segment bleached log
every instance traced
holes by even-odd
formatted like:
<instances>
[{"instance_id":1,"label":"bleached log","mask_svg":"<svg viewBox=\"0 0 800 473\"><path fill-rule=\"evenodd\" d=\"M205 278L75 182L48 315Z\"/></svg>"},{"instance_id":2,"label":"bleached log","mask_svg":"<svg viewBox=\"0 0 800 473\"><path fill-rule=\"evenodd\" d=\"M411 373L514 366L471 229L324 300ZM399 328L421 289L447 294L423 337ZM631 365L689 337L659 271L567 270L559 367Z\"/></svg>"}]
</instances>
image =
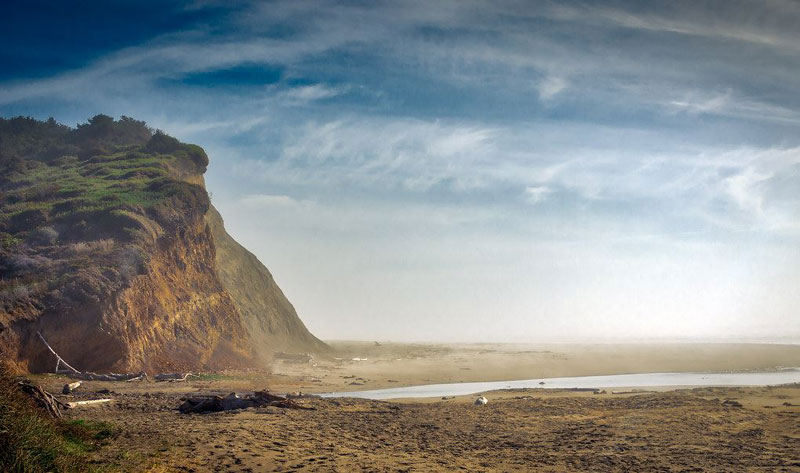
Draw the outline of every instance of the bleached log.
<instances>
[{"instance_id":1,"label":"bleached log","mask_svg":"<svg viewBox=\"0 0 800 473\"><path fill-rule=\"evenodd\" d=\"M73 408L82 406L98 404L105 403L113 401L113 399L107 398L105 399L89 400L69 402L67 405L69 408Z\"/></svg>"},{"instance_id":2,"label":"bleached log","mask_svg":"<svg viewBox=\"0 0 800 473\"><path fill-rule=\"evenodd\" d=\"M69 394L81 386L81 381L76 381L76 382L65 384L63 388L62 389L62 394Z\"/></svg>"},{"instance_id":3,"label":"bleached log","mask_svg":"<svg viewBox=\"0 0 800 473\"><path fill-rule=\"evenodd\" d=\"M47 342L38 330L36 333L51 353L56 356L57 360L55 370L56 374L59 370L59 365L63 363L67 367L77 374L79 371L70 365L61 357L55 351Z\"/></svg>"}]
</instances>

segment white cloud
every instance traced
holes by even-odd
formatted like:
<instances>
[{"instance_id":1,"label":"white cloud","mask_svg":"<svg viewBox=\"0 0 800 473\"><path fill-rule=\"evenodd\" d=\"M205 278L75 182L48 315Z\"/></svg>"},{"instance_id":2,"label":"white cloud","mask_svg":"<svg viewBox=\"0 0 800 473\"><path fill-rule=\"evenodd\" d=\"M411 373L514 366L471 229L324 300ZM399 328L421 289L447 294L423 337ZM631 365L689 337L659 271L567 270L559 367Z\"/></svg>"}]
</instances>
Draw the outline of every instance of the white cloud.
<instances>
[{"instance_id":1,"label":"white cloud","mask_svg":"<svg viewBox=\"0 0 800 473\"><path fill-rule=\"evenodd\" d=\"M492 137L493 130L487 129L464 127L458 127L444 132L439 136L433 137L430 143L427 147L427 151L433 155L446 157L456 155L473 152L479 149L485 149Z\"/></svg>"},{"instance_id":2,"label":"white cloud","mask_svg":"<svg viewBox=\"0 0 800 473\"><path fill-rule=\"evenodd\" d=\"M544 186L529 186L525 188L526 200L530 203L534 205L538 204L544 201L553 191L551 188Z\"/></svg>"},{"instance_id":3,"label":"white cloud","mask_svg":"<svg viewBox=\"0 0 800 473\"><path fill-rule=\"evenodd\" d=\"M286 98L292 103L304 104L310 102L334 97L342 94L347 90L344 88L335 88L327 86L323 84L313 84L315 85L301 86L292 88L280 95Z\"/></svg>"},{"instance_id":4,"label":"white cloud","mask_svg":"<svg viewBox=\"0 0 800 473\"><path fill-rule=\"evenodd\" d=\"M549 76L539 83L538 89L540 98L545 101L552 99L566 88L567 83L563 78L554 76Z\"/></svg>"},{"instance_id":5,"label":"white cloud","mask_svg":"<svg viewBox=\"0 0 800 473\"><path fill-rule=\"evenodd\" d=\"M772 176L769 174L758 174L752 167L748 167L741 173L724 179L724 186L728 195L736 202L741 209L758 215L762 214L764 204L764 200L761 185Z\"/></svg>"},{"instance_id":6,"label":"white cloud","mask_svg":"<svg viewBox=\"0 0 800 473\"><path fill-rule=\"evenodd\" d=\"M241 203L249 207L260 208L272 208L276 207L281 208L287 208L312 205L310 201L299 201L287 195L255 194L244 195L240 200Z\"/></svg>"},{"instance_id":7,"label":"white cloud","mask_svg":"<svg viewBox=\"0 0 800 473\"><path fill-rule=\"evenodd\" d=\"M685 110L690 112L699 113L718 112L728 106L731 100L731 92L729 89L726 93L717 95L706 99L694 100L690 99L686 100L676 100L669 103L678 109Z\"/></svg>"},{"instance_id":8,"label":"white cloud","mask_svg":"<svg viewBox=\"0 0 800 473\"><path fill-rule=\"evenodd\" d=\"M447 181L450 188L457 189L477 188L483 186L488 176L479 169L491 166L490 159L495 156L493 149L494 130L467 125L404 119L391 120L369 119L348 119L319 124L310 123L300 128L286 140L280 159L270 165L269 174L294 175L301 173L305 181L339 181L423 190Z\"/></svg>"}]
</instances>

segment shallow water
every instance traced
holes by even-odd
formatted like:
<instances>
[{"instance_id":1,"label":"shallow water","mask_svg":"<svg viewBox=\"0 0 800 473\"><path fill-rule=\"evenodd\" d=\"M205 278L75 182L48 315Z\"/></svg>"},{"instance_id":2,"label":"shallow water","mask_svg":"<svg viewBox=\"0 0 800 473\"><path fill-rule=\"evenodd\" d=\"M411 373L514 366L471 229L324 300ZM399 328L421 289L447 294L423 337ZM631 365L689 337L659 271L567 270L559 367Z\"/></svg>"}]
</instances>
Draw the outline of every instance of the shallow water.
<instances>
[{"instance_id":1,"label":"shallow water","mask_svg":"<svg viewBox=\"0 0 800 473\"><path fill-rule=\"evenodd\" d=\"M502 389L541 388L559 389L580 388L613 388L624 387L628 388L692 386L763 386L793 383L800 383L800 367L771 372L719 373L650 373L615 375L529 379L527 380L435 384L361 391L324 393L321 397L350 397L379 400L397 398L413 398L455 396L472 394Z\"/></svg>"}]
</instances>

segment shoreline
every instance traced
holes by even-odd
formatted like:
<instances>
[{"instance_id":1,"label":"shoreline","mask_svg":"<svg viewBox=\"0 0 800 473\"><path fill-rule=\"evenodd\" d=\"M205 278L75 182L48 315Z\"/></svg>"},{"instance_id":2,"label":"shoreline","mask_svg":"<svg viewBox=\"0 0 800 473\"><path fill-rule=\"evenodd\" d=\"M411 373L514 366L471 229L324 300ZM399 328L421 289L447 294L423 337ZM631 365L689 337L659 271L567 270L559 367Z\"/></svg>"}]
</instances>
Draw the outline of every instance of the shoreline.
<instances>
[{"instance_id":1,"label":"shoreline","mask_svg":"<svg viewBox=\"0 0 800 473\"><path fill-rule=\"evenodd\" d=\"M610 346L513 347L485 344L479 346L376 344L337 345L337 354L303 363L275 360L272 370L210 372L180 383L86 381L74 394L58 396L65 401L112 398L111 402L65 411L66 419L112 423L120 433L92 455L94 462L116 466L123 471L503 471L532 470L559 473L570 471L664 471L678 465L712 471L789 471L800 462L796 424L800 414L800 383L774 387L684 387L610 388L604 392L551 388L501 389L485 393L488 405L474 406L475 395L380 400L300 396L294 400L307 409L287 409L271 406L205 414L181 414L177 409L188 396L252 392L265 389L277 394L302 392L308 394L346 389L350 391L474 378L539 379L546 373L566 374L669 367L701 371L709 368L751 370L800 365L800 347L752 345ZM62 375L37 375L38 380L49 392L59 392L67 378Z\"/></svg>"},{"instance_id":2,"label":"shoreline","mask_svg":"<svg viewBox=\"0 0 800 473\"><path fill-rule=\"evenodd\" d=\"M786 367L800 367L800 345L721 343L682 343L652 344L639 342L620 344L497 344L491 343L469 344L412 344L389 342L329 342L334 351L330 356L312 360L309 364L275 359L272 365L273 385L280 390L311 393L360 391L437 384L511 381L571 377L623 375L647 373L682 373L771 372Z\"/></svg>"},{"instance_id":3,"label":"shoreline","mask_svg":"<svg viewBox=\"0 0 800 473\"><path fill-rule=\"evenodd\" d=\"M351 397L376 400L412 399L475 395L508 390L538 390L597 391L613 389L668 391L679 389L685 389L715 387L775 387L796 385L800 384L800 367L789 367L768 371L724 372L645 373L578 377L544 378L482 382L446 383L436 383L408 386L399 386L395 388L353 391L339 391L319 393L319 397L328 398Z\"/></svg>"}]
</instances>

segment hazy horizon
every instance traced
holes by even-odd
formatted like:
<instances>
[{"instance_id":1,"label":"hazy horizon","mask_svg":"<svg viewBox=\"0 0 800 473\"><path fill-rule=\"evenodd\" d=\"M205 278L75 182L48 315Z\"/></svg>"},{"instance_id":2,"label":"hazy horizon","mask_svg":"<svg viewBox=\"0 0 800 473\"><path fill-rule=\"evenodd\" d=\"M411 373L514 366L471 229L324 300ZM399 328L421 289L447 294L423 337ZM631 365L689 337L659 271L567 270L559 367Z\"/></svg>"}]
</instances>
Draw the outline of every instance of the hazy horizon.
<instances>
[{"instance_id":1,"label":"hazy horizon","mask_svg":"<svg viewBox=\"0 0 800 473\"><path fill-rule=\"evenodd\" d=\"M189 2L165 6L150 2L112 6L8 6L0 36L9 47L0 52L0 116L52 117L72 126L96 114L132 116L187 142L203 145L211 160L205 182L229 232L267 266L309 329L320 339L468 342L524 342L614 340L800 340L800 3L776 0L764 2L475 2L471 1L342 3L292 1L259 3Z\"/></svg>"}]
</instances>

